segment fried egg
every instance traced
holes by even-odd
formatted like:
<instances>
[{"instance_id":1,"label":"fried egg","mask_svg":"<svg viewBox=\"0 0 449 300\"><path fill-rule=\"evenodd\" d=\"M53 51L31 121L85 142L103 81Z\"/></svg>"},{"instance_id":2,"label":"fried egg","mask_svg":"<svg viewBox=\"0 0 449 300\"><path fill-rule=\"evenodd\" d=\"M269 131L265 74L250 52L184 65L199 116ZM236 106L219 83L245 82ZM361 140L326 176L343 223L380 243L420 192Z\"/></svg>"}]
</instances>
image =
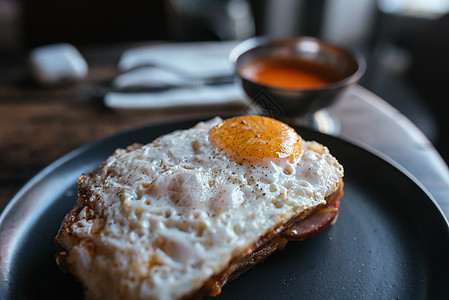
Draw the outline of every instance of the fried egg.
<instances>
[{"instance_id":1,"label":"fried egg","mask_svg":"<svg viewBox=\"0 0 449 300\"><path fill-rule=\"evenodd\" d=\"M318 143L305 141L290 126L271 118L259 116L242 116L224 120L218 117L185 130L180 130L163 136L146 145L117 150L93 173L79 177L80 195L77 206L66 218L59 235L60 245L67 250L63 257L70 269L83 283L88 299L178 299L190 295L202 287L213 276L223 271L234 258L248 252L261 237L303 213L325 203L325 198L336 191L343 174L343 168L325 146Z\"/></svg>"}]
</instances>

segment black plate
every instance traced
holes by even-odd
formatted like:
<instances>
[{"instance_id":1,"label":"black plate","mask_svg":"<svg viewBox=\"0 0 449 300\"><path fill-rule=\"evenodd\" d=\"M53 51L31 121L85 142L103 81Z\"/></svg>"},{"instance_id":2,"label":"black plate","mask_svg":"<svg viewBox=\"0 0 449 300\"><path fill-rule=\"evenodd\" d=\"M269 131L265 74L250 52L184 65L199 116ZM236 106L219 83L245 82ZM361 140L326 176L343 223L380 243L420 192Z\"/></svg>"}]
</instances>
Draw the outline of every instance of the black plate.
<instances>
[{"instance_id":1,"label":"black plate","mask_svg":"<svg viewBox=\"0 0 449 300\"><path fill-rule=\"evenodd\" d=\"M449 227L447 221L431 197L422 189L418 183L390 163L369 151L343 140L301 128L296 129L306 139L314 139L326 145L345 167L345 190L338 222L320 234L301 242L291 242L287 247L226 286L218 299L422 299L426 298L441 299L449 296ZM0 218L0 299L82 299L82 290L73 277L59 271L54 261L54 250L51 242L64 216L76 202L76 180L80 174L95 168L117 148L126 146L134 142L146 143L161 135L177 129L188 128L196 124L197 120L144 127L114 136L85 146L63 157L45 169L24 186L7 207Z\"/></svg>"}]
</instances>

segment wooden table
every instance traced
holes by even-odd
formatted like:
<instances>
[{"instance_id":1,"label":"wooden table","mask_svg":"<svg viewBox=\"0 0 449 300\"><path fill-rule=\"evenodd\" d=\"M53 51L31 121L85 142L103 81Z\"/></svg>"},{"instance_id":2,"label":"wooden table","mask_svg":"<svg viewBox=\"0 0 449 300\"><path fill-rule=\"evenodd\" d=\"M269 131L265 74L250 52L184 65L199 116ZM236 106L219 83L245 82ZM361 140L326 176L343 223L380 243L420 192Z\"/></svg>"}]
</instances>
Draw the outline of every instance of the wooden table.
<instances>
[{"instance_id":1,"label":"wooden table","mask_svg":"<svg viewBox=\"0 0 449 300\"><path fill-rule=\"evenodd\" d=\"M29 80L24 60L11 64L0 72L0 210L5 206L14 194L23 184L40 170L63 155L85 144L115 133L143 125L170 120L212 116L218 114L230 114L235 111L236 107L217 107L212 110L207 108L176 109L147 111L113 111L103 106L101 100L87 97L86 91L88 87L111 80L117 73L115 64L125 47L108 47L82 50L89 64L90 70L87 80L80 84L50 89L41 88ZM398 111L381 99L360 86L355 86L335 105L328 110L340 120L342 137L371 148L385 155L418 180L432 195L438 202L445 213L449 216L449 172L447 166L427 139L415 126Z\"/></svg>"}]
</instances>

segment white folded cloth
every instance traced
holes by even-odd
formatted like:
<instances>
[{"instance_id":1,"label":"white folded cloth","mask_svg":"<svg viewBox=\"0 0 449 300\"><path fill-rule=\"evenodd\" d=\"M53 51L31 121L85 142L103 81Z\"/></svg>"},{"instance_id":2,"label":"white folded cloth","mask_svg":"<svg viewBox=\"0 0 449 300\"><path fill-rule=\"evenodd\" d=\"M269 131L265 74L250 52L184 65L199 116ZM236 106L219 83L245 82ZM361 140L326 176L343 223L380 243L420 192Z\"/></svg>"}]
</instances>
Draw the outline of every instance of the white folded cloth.
<instances>
[{"instance_id":1,"label":"white folded cloth","mask_svg":"<svg viewBox=\"0 0 449 300\"><path fill-rule=\"evenodd\" d=\"M104 104L108 107L116 109L157 109L174 107L197 106L230 105L245 104L245 97L243 91L233 84L225 84L227 85L209 86L204 86L196 88L180 88L170 89L162 92L146 93L126 93L110 92L105 95L104 100Z\"/></svg>"},{"instance_id":2,"label":"white folded cloth","mask_svg":"<svg viewBox=\"0 0 449 300\"><path fill-rule=\"evenodd\" d=\"M162 44L139 47L127 50L123 53L118 63L118 69L122 72L128 71L132 69L144 66L151 65L177 72L180 74L193 78L198 78L222 76L232 74L233 69L228 59L228 55L233 48L237 43L235 40L228 42L208 42L182 43L174 43Z\"/></svg>"}]
</instances>

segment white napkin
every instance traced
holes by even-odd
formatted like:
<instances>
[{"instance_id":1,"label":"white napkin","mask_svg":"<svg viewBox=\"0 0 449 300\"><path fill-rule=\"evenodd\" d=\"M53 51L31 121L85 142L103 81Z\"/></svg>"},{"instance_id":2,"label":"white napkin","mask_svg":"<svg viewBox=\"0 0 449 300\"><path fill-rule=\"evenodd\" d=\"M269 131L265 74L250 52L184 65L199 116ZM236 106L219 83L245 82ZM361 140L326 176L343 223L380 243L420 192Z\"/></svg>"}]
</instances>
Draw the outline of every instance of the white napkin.
<instances>
[{"instance_id":1,"label":"white napkin","mask_svg":"<svg viewBox=\"0 0 449 300\"><path fill-rule=\"evenodd\" d=\"M151 65L177 72L187 77L194 78L215 77L220 76L231 75L233 70L228 60L228 55L237 42L233 41L231 42L219 42L176 43L146 46L126 50L122 55L118 64L118 68L121 72L128 71L135 68L144 66Z\"/></svg>"},{"instance_id":2,"label":"white napkin","mask_svg":"<svg viewBox=\"0 0 449 300\"><path fill-rule=\"evenodd\" d=\"M196 88L181 88L171 89L163 92L147 93L123 93L111 92L106 94L104 98L104 102L107 107L118 109L155 109L175 107L196 106L230 105L245 104L245 99L243 91L233 84L227 84L216 86L204 86Z\"/></svg>"}]
</instances>

